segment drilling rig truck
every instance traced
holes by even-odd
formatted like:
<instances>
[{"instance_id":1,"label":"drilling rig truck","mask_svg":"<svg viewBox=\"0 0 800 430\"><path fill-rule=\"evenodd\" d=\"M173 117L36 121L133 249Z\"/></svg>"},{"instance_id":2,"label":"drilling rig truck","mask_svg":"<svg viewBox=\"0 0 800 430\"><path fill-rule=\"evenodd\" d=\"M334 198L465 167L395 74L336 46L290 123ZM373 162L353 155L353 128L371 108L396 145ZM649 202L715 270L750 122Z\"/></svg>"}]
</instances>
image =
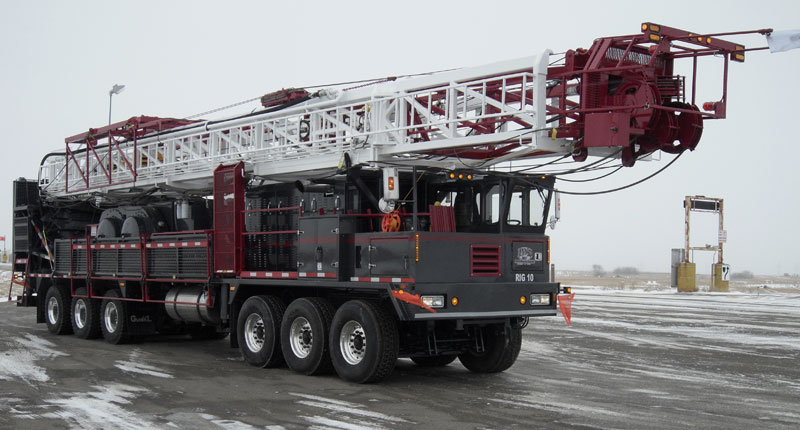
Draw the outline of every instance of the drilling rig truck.
<instances>
[{"instance_id":1,"label":"drilling rig truck","mask_svg":"<svg viewBox=\"0 0 800 430\"><path fill-rule=\"evenodd\" d=\"M581 163L593 155L629 166L657 151L676 154L696 148L706 119L725 118L728 62L743 62L746 47L711 36L644 22L637 34L596 39L590 47L556 54L548 50L534 56L463 69L384 79L353 87L333 86L312 92L301 88L283 89L261 97L262 110L216 121L140 116L68 137L64 150L43 156L37 179L14 181L13 283L23 285L16 304L36 308L37 322L45 322L50 332L122 343L157 334L186 334L199 338L225 338L255 367L286 366L305 375L335 372L344 380L360 383L378 381L391 373L399 356L423 366L445 366L457 358L469 370L482 373L502 372L513 365L521 349L522 331L531 317L554 316L569 290L551 279L548 219L555 196L556 175L541 173L544 158ZM698 57L713 56L724 62L722 97L700 109L694 99ZM677 60L691 61L691 87L673 69Z\"/></svg>"}]
</instances>

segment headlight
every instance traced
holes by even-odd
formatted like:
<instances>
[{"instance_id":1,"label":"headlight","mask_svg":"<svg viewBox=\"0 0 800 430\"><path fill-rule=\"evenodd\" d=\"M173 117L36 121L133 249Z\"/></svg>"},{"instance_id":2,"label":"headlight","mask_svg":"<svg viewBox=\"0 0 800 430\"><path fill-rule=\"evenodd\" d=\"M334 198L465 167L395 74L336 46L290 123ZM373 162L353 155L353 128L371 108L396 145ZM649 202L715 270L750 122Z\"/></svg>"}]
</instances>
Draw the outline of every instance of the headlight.
<instances>
[{"instance_id":1,"label":"headlight","mask_svg":"<svg viewBox=\"0 0 800 430\"><path fill-rule=\"evenodd\" d=\"M431 308L444 308L445 298L441 295L421 296L422 303L427 306Z\"/></svg>"},{"instance_id":2,"label":"headlight","mask_svg":"<svg viewBox=\"0 0 800 430\"><path fill-rule=\"evenodd\" d=\"M533 306L538 305L549 305L550 303L550 294L531 294L530 297L529 303Z\"/></svg>"}]
</instances>

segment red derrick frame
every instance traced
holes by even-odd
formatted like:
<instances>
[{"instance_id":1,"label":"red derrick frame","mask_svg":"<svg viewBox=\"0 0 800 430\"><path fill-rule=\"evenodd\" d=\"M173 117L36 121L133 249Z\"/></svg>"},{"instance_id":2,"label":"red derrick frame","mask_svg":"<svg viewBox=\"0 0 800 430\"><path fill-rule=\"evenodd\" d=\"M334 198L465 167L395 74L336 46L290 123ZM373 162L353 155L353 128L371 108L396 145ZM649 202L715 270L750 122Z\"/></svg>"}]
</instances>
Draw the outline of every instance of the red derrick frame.
<instances>
[{"instance_id":1,"label":"red derrick frame","mask_svg":"<svg viewBox=\"0 0 800 430\"><path fill-rule=\"evenodd\" d=\"M585 160L587 147L623 147L623 164L632 165L637 156L659 149L673 153L695 148L700 139L703 119L722 119L726 117L728 61L744 62L745 51L763 50L722 40L717 36L770 33L771 29L705 34L696 33L650 23L642 23L640 34L597 38L591 48L566 51L564 65L549 67L547 80L558 83L547 88L547 97L561 100L561 106L547 105L548 124L554 137L576 139L575 160ZM720 100L703 105L709 112L701 112L696 103L697 58L710 55L722 55L724 62L722 95ZM521 142L497 142L486 146L430 151L432 155L457 156L462 158L483 159L498 157L519 146ZM470 127L473 135L494 133L497 124L511 120L527 128L535 127L514 118L498 117L479 121L459 120L459 126ZM690 58L693 62L691 93L687 101L684 77L673 75L674 60ZM515 82L500 79L475 86L475 90L484 92L489 97L499 92L502 85L522 84L519 77ZM505 91L505 101L524 104L526 100L533 100L533 90ZM442 93L416 99L420 104L436 111L434 103L447 95ZM408 130L419 141L429 141L429 129L419 127ZM643 146L637 153L632 149L631 136L646 136L638 142ZM609 91L609 79L612 85L626 86L616 95ZM419 117L409 115L408 121L411 125L423 123ZM624 90L636 93L639 88L645 89L636 96L627 97ZM540 150L526 156L540 156ZM499 112L495 107L487 106L495 113ZM681 145L671 145L677 139ZM588 137L589 145L583 140Z\"/></svg>"},{"instance_id":2,"label":"red derrick frame","mask_svg":"<svg viewBox=\"0 0 800 430\"><path fill-rule=\"evenodd\" d=\"M199 120L193 120L139 116L96 129L92 128L86 132L66 138L65 165L65 193L85 191L90 189L135 182L137 178L137 142L140 137L199 122ZM75 165L86 187L69 189L69 167L70 161ZM90 178L92 161L96 161L96 168L100 169L108 182L91 185ZM133 160L129 160L120 144L133 141ZM123 170L129 179L115 182L114 177L115 169ZM122 165L114 165L112 156L115 150L121 157ZM81 167L77 157L85 154L85 171ZM104 160L97 152L106 149ZM107 143L101 144L97 142L102 139L107 139ZM85 148L75 148L76 145L85 145Z\"/></svg>"},{"instance_id":3,"label":"red derrick frame","mask_svg":"<svg viewBox=\"0 0 800 430\"><path fill-rule=\"evenodd\" d=\"M548 97L556 97L562 101L561 106L547 106L548 114L558 118L555 132L558 137L570 137L578 140L572 156L579 162L587 157L587 147L622 147L623 164L630 167L638 156L660 149L673 154L695 148L701 136L703 119L723 119L726 115L728 63L732 61L743 62L745 51L764 49L758 48L753 49L717 38L724 35L767 34L771 29L709 34L700 34L647 22L641 25L641 34L601 38L596 40L590 49L569 50L565 56L565 65L548 69L548 79L559 82L548 89ZM710 55L722 56L724 62L722 95L719 101L704 104L704 108L712 112L701 112L696 103L697 58ZM686 101L686 91L683 78L674 74L674 60L691 58L693 62L690 102ZM639 137L637 150L631 143L635 136ZM580 94L579 103L567 98ZM676 139L680 145L672 145Z\"/></svg>"}]
</instances>

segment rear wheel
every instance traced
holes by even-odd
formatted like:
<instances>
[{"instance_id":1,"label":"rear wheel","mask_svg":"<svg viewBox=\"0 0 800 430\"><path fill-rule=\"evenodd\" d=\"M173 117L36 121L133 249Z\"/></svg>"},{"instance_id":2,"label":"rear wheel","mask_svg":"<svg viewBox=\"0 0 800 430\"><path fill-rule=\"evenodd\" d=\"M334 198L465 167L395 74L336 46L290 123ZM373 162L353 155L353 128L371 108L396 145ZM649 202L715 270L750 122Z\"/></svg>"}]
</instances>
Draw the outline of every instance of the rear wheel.
<instances>
[{"instance_id":1,"label":"rear wheel","mask_svg":"<svg viewBox=\"0 0 800 430\"><path fill-rule=\"evenodd\" d=\"M103 299L100 308L100 324L102 336L108 343L115 344L121 344L129 342L131 338L129 331L128 323L129 319L128 304L120 300L115 300L121 296L120 291L114 290L110 290L105 293L106 299Z\"/></svg>"},{"instance_id":2,"label":"rear wheel","mask_svg":"<svg viewBox=\"0 0 800 430\"><path fill-rule=\"evenodd\" d=\"M439 367L446 366L453 362L458 356L452 355L443 355L441 356L415 357L410 358L412 361L419 366L424 367Z\"/></svg>"},{"instance_id":3,"label":"rear wheel","mask_svg":"<svg viewBox=\"0 0 800 430\"><path fill-rule=\"evenodd\" d=\"M481 373L495 373L505 371L513 365L519 354L521 347L521 341L522 337L520 328L511 328L507 331L503 325L483 327L483 340L484 350L480 353L471 351L460 355L459 359L464 366L472 372Z\"/></svg>"},{"instance_id":4,"label":"rear wheel","mask_svg":"<svg viewBox=\"0 0 800 430\"><path fill-rule=\"evenodd\" d=\"M332 323L329 341L333 366L339 376L343 379L351 382L364 383L379 381L391 373L395 366L398 354L398 333L396 321L387 311L370 302L363 300L353 300L344 304L336 311Z\"/></svg>"},{"instance_id":5,"label":"rear wheel","mask_svg":"<svg viewBox=\"0 0 800 430\"><path fill-rule=\"evenodd\" d=\"M239 347L246 361L253 366L262 367L277 367L283 363L283 356L281 351L280 334L281 321L285 310L285 305L276 296L254 296L247 299L240 309L237 324L237 332Z\"/></svg>"},{"instance_id":6,"label":"rear wheel","mask_svg":"<svg viewBox=\"0 0 800 430\"><path fill-rule=\"evenodd\" d=\"M284 315L281 326L281 346L285 360L289 368L296 372L307 375L324 374L330 373L333 369L329 352L329 333L335 309L327 300L315 297L297 299L290 304Z\"/></svg>"},{"instance_id":7,"label":"rear wheel","mask_svg":"<svg viewBox=\"0 0 800 430\"><path fill-rule=\"evenodd\" d=\"M72 333L72 326L70 320L70 298L69 293L66 287L61 285L53 285L48 290L45 299L45 318L48 329L51 333L59 335L68 334Z\"/></svg>"},{"instance_id":8,"label":"rear wheel","mask_svg":"<svg viewBox=\"0 0 800 430\"><path fill-rule=\"evenodd\" d=\"M100 318L100 301L95 299L90 299L87 297L73 297L71 309L72 317L72 325L75 335L84 339L90 339L97 338L101 335ZM84 287L75 291L76 296L86 295L87 291Z\"/></svg>"}]
</instances>

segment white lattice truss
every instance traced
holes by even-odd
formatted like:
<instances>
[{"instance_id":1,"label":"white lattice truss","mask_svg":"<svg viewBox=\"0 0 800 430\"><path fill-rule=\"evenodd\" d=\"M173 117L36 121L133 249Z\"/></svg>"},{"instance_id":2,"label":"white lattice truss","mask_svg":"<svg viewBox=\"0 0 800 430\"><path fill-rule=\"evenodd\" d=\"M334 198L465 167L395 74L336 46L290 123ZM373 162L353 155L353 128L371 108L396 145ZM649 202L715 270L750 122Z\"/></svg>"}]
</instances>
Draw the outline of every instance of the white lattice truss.
<instances>
[{"instance_id":1,"label":"white lattice truss","mask_svg":"<svg viewBox=\"0 0 800 430\"><path fill-rule=\"evenodd\" d=\"M117 142L94 149L84 150L73 158L52 157L40 169L40 187L50 195L80 195L96 191L165 185L189 188L204 188L210 186L213 171L218 165L244 161L248 172L272 180L300 179L330 173L340 165L344 153L348 153L353 163L392 163L487 168L494 164L525 156L563 154L569 150L569 141L552 138L546 126L546 75L551 51L546 51L541 55L477 67L404 79L343 91L324 91L308 101L282 110L241 118L184 127L160 136L143 137L136 142ZM458 156L459 151L494 148L490 145L510 145L511 150L489 160L466 160Z\"/></svg>"}]
</instances>

